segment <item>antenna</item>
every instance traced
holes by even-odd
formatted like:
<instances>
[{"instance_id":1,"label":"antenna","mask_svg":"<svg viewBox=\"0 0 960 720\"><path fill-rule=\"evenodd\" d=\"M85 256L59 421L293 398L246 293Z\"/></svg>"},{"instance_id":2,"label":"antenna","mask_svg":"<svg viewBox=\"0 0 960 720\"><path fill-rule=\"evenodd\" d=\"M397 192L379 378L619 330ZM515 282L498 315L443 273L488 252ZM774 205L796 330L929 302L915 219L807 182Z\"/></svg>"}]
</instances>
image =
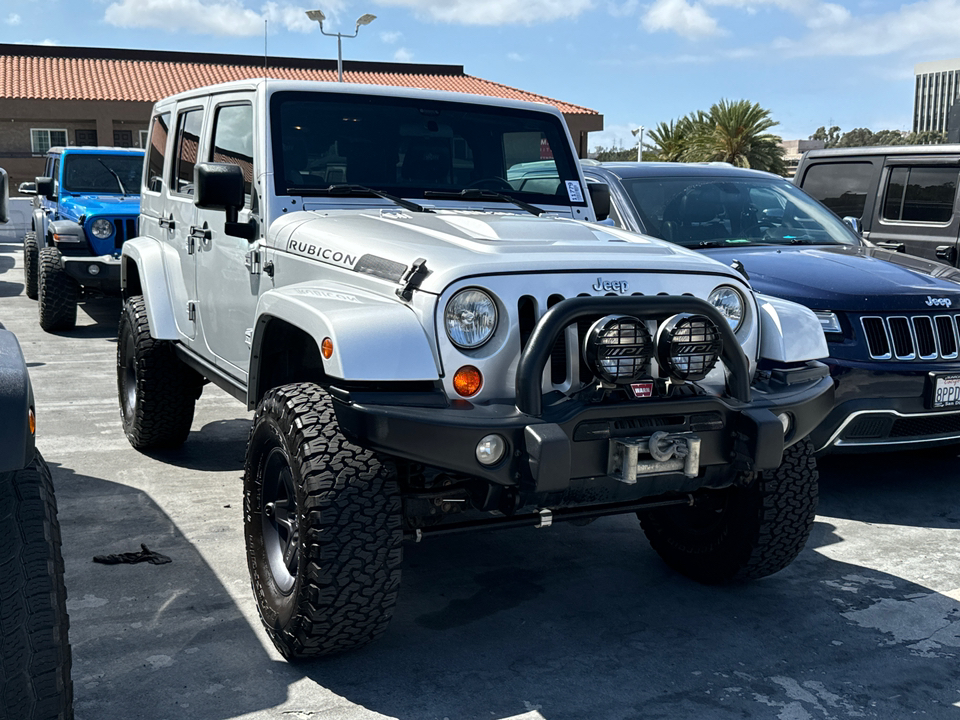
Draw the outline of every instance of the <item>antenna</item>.
<instances>
[{"instance_id":1,"label":"antenna","mask_svg":"<svg viewBox=\"0 0 960 720\"><path fill-rule=\"evenodd\" d=\"M267 43L268 34L267 30L268 26L268 20L266 17L264 20L264 79L266 79L267 75L268 60Z\"/></svg>"}]
</instances>

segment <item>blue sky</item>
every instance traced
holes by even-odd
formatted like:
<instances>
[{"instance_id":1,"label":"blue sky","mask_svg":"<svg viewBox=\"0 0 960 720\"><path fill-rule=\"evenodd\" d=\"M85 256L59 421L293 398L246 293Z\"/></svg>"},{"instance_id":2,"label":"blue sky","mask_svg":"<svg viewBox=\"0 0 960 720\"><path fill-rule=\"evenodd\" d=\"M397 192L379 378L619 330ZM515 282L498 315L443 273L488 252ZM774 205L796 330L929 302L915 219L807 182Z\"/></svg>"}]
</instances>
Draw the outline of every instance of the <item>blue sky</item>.
<instances>
[{"instance_id":1,"label":"blue sky","mask_svg":"<svg viewBox=\"0 0 960 720\"><path fill-rule=\"evenodd\" d=\"M901 3L883 0L461 0L285 0L1 0L0 5L0 42L13 42L257 54L263 51L263 20L267 19L271 55L336 58L336 39L321 36L303 11L319 7L329 17L324 29L351 32L359 15L372 12L378 18L354 39L343 41L345 59L461 64L469 74L595 109L605 116L605 132L591 134L590 145L631 145L631 128L656 125L723 99L748 99L770 109L783 139L807 138L819 125L911 130L914 63L960 57L960 0L923 0Z\"/></svg>"}]
</instances>

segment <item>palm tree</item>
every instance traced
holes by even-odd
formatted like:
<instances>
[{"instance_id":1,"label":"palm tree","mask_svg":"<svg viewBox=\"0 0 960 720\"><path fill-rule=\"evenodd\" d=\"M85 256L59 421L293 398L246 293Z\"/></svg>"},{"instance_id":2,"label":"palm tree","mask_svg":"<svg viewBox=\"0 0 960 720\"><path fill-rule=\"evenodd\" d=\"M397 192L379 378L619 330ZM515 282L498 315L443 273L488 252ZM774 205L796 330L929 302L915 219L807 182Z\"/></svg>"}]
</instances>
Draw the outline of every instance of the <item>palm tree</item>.
<instances>
[{"instance_id":1,"label":"palm tree","mask_svg":"<svg viewBox=\"0 0 960 720\"><path fill-rule=\"evenodd\" d=\"M785 168L780 136L765 132L779 123L770 118L770 111L746 100L732 101L722 100L705 113L701 112L690 119L693 129L687 143L687 148L682 159L688 161L722 161L741 167L753 168L783 174Z\"/></svg>"},{"instance_id":2,"label":"palm tree","mask_svg":"<svg viewBox=\"0 0 960 720\"><path fill-rule=\"evenodd\" d=\"M656 144L658 160L666 162L682 162L692 130L692 125L689 115L676 121L672 120L668 123L662 122L648 132L649 138Z\"/></svg>"}]
</instances>

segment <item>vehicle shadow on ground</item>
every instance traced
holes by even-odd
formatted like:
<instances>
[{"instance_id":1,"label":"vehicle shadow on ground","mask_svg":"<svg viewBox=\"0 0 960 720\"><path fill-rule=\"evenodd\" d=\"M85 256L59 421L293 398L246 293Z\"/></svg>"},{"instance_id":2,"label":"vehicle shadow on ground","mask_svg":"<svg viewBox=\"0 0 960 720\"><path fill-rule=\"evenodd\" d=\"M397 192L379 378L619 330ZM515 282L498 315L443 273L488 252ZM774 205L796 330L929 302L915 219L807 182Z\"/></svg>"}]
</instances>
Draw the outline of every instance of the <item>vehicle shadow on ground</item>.
<instances>
[{"instance_id":1,"label":"vehicle shadow on ground","mask_svg":"<svg viewBox=\"0 0 960 720\"><path fill-rule=\"evenodd\" d=\"M265 669L274 665L253 629L207 563L166 514L146 493L128 486L73 472L66 467L52 463L63 538L77 720L188 718L227 719L280 704L287 698L286 686L261 680ZM101 565L92 562L92 556L140 550L140 543L173 559L171 564ZM241 522L240 511L222 510L224 523Z\"/></svg>"},{"instance_id":2,"label":"vehicle shadow on ground","mask_svg":"<svg viewBox=\"0 0 960 720\"><path fill-rule=\"evenodd\" d=\"M188 442L176 449L148 451L146 455L160 462L171 464L181 468L204 471L223 471L236 470L242 472L244 466L247 440L252 422L242 419L233 419L209 422L199 429L191 431Z\"/></svg>"},{"instance_id":3,"label":"vehicle shadow on ground","mask_svg":"<svg viewBox=\"0 0 960 720\"><path fill-rule=\"evenodd\" d=\"M932 452L889 453L829 456L818 460L820 471L820 499L819 514L831 517L878 523L919 527L960 529L960 458L943 449Z\"/></svg>"},{"instance_id":4,"label":"vehicle shadow on ground","mask_svg":"<svg viewBox=\"0 0 960 720\"><path fill-rule=\"evenodd\" d=\"M309 677L352 702L392 718L522 718L527 719L637 718L834 717L838 714L885 718L917 712L957 714L954 655L960 645L960 602L894 576L834 561L808 547L795 563L777 575L750 584L708 588L682 578L664 567L646 544L634 518L601 519L587 528L567 526L448 537L407 548L401 604L385 639L362 651L302 666ZM813 545L839 542L830 524L818 523Z\"/></svg>"}]
</instances>

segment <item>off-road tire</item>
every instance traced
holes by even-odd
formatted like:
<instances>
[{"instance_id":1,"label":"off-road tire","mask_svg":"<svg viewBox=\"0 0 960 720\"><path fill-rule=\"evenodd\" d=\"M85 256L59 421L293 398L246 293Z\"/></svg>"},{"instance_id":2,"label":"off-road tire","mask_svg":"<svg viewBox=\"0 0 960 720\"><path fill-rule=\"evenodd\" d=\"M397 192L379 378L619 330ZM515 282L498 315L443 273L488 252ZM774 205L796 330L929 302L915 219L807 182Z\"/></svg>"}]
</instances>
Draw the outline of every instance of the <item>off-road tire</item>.
<instances>
[{"instance_id":1,"label":"off-road tire","mask_svg":"<svg viewBox=\"0 0 960 720\"><path fill-rule=\"evenodd\" d=\"M709 584L761 578L777 572L791 563L804 547L813 525L818 502L818 473L812 444L806 438L784 451L782 464L776 470L759 472L749 485L717 490L705 490L695 495L695 506L671 506L637 513L644 531L654 549L669 566L692 579Z\"/></svg>"},{"instance_id":2,"label":"off-road tire","mask_svg":"<svg viewBox=\"0 0 960 720\"><path fill-rule=\"evenodd\" d=\"M38 275L39 255L39 249L35 231L28 231L24 237L23 243L24 265L24 277L25 293L27 297L34 300L38 299L38 289L39 279Z\"/></svg>"},{"instance_id":3,"label":"off-road tire","mask_svg":"<svg viewBox=\"0 0 960 720\"><path fill-rule=\"evenodd\" d=\"M192 424L196 401L202 392L203 378L177 358L172 342L151 338L144 297L138 295L126 299L122 310L118 334L117 371L118 395L124 432L131 445L138 450L179 447L186 439Z\"/></svg>"},{"instance_id":4,"label":"off-road tire","mask_svg":"<svg viewBox=\"0 0 960 720\"><path fill-rule=\"evenodd\" d=\"M71 679L71 653L68 638L68 622L60 532L52 479L48 468L38 453L33 463L25 469L0 474L0 568L4 568L0 588L0 717L21 720L68 720L73 717L73 691Z\"/></svg>"},{"instance_id":5,"label":"off-road tire","mask_svg":"<svg viewBox=\"0 0 960 720\"><path fill-rule=\"evenodd\" d=\"M340 432L330 397L317 385L302 383L283 386L268 392L257 408L247 450L244 478L244 508L247 557L255 599L264 627L280 653L290 659L327 655L361 647L381 636L389 624L399 593L402 556L402 512L395 464L347 441ZM277 468L287 472L286 481L290 488L283 515L293 518L288 547L295 548L278 573L268 555L280 536L265 505L277 495L271 489Z\"/></svg>"},{"instance_id":6,"label":"off-road tire","mask_svg":"<svg viewBox=\"0 0 960 720\"><path fill-rule=\"evenodd\" d=\"M76 325L77 305L80 293L80 286L75 279L66 274L59 249L45 246L39 253L38 293L39 307L39 322L42 329L49 332L73 329Z\"/></svg>"}]
</instances>

